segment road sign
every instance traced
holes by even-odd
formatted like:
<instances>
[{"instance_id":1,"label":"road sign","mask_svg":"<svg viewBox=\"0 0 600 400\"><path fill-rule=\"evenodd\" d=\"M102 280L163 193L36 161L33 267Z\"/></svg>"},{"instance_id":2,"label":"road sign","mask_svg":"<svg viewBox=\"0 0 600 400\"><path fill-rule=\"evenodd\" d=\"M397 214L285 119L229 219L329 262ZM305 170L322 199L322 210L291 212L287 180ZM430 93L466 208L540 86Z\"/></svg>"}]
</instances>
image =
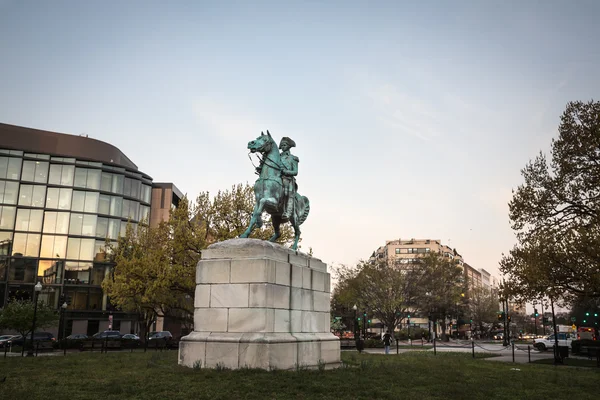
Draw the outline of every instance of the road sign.
<instances>
[{"instance_id":1,"label":"road sign","mask_svg":"<svg viewBox=\"0 0 600 400\"><path fill-rule=\"evenodd\" d=\"M575 322L576 321L576 317L574 316L572 316L571 319L572 322Z\"/></svg>"},{"instance_id":2,"label":"road sign","mask_svg":"<svg viewBox=\"0 0 600 400\"><path fill-rule=\"evenodd\" d=\"M111 330L112 330L113 320L113 315L111 315L113 314L109 315L109 320L108 329Z\"/></svg>"},{"instance_id":3,"label":"road sign","mask_svg":"<svg viewBox=\"0 0 600 400\"><path fill-rule=\"evenodd\" d=\"M577 329L575 324L573 324L572 327L573 330L576 330Z\"/></svg>"}]
</instances>

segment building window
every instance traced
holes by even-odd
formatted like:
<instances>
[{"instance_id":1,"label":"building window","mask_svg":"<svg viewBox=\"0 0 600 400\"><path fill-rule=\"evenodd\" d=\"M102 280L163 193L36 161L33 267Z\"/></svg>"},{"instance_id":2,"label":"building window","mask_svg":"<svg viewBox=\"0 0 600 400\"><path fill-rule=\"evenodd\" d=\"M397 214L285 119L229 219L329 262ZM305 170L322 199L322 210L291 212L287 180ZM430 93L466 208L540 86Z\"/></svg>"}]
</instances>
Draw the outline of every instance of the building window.
<instances>
[{"instance_id":1,"label":"building window","mask_svg":"<svg viewBox=\"0 0 600 400\"><path fill-rule=\"evenodd\" d=\"M58 212L46 211L44 216L43 233L52 233L67 234L69 229L69 218L70 214L67 212Z\"/></svg>"},{"instance_id":2,"label":"building window","mask_svg":"<svg viewBox=\"0 0 600 400\"><path fill-rule=\"evenodd\" d=\"M8 290L8 301L16 300L19 301L31 301L32 299L33 290L34 286L32 285L9 285Z\"/></svg>"},{"instance_id":3,"label":"building window","mask_svg":"<svg viewBox=\"0 0 600 400\"><path fill-rule=\"evenodd\" d=\"M123 206L122 213L121 217L124 218L133 220L137 221L138 219L139 207L139 203L136 201L128 200L124 199L123 202Z\"/></svg>"},{"instance_id":4,"label":"building window","mask_svg":"<svg viewBox=\"0 0 600 400\"><path fill-rule=\"evenodd\" d=\"M67 254L67 258L73 260L92 261L94 257L94 239L68 238Z\"/></svg>"},{"instance_id":5,"label":"building window","mask_svg":"<svg viewBox=\"0 0 600 400\"><path fill-rule=\"evenodd\" d=\"M20 191L18 204L22 206L38 207L43 208L45 204L46 194L46 187L42 185L27 185L23 184Z\"/></svg>"},{"instance_id":6,"label":"building window","mask_svg":"<svg viewBox=\"0 0 600 400\"><path fill-rule=\"evenodd\" d=\"M92 268L92 264L90 263L70 262L66 262L65 265L65 275L64 273L65 284L89 284L90 272Z\"/></svg>"},{"instance_id":7,"label":"building window","mask_svg":"<svg viewBox=\"0 0 600 400\"><path fill-rule=\"evenodd\" d=\"M64 258L66 254L67 241L67 237L65 236L43 235L41 245L41 251L40 257L49 258Z\"/></svg>"},{"instance_id":8,"label":"building window","mask_svg":"<svg viewBox=\"0 0 600 400\"><path fill-rule=\"evenodd\" d=\"M19 180L21 175L21 169L22 159L18 158L10 157L0 157L0 179L4 179Z\"/></svg>"},{"instance_id":9,"label":"building window","mask_svg":"<svg viewBox=\"0 0 600 400\"><path fill-rule=\"evenodd\" d=\"M395 250L395 254L400 254L400 248L396 248Z\"/></svg>"},{"instance_id":10,"label":"building window","mask_svg":"<svg viewBox=\"0 0 600 400\"><path fill-rule=\"evenodd\" d=\"M98 209L99 193L95 192L88 192L74 191L73 194L72 205L71 209L74 211L94 213L97 213Z\"/></svg>"},{"instance_id":11,"label":"building window","mask_svg":"<svg viewBox=\"0 0 600 400\"><path fill-rule=\"evenodd\" d=\"M32 158L36 159L49 160L50 158L50 156L49 155L39 154L29 153L25 153L24 156L26 158Z\"/></svg>"},{"instance_id":12,"label":"building window","mask_svg":"<svg viewBox=\"0 0 600 400\"><path fill-rule=\"evenodd\" d=\"M12 254L11 253L12 243L13 233L11 232L0 232L0 256L4 256ZM0 272L0 281L3 280L3 276Z\"/></svg>"},{"instance_id":13,"label":"building window","mask_svg":"<svg viewBox=\"0 0 600 400\"><path fill-rule=\"evenodd\" d=\"M39 251L41 238L41 234L23 233L15 233L14 238L12 251L12 255L16 256L35 257L39 257Z\"/></svg>"},{"instance_id":14,"label":"building window","mask_svg":"<svg viewBox=\"0 0 600 400\"><path fill-rule=\"evenodd\" d=\"M62 278L64 261L58 260L40 260L38 268L38 280L44 284L59 284L62 282Z\"/></svg>"},{"instance_id":15,"label":"building window","mask_svg":"<svg viewBox=\"0 0 600 400\"><path fill-rule=\"evenodd\" d=\"M72 214L70 220L69 231L69 235L88 236L95 236L96 232L97 215L79 214Z\"/></svg>"},{"instance_id":16,"label":"building window","mask_svg":"<svg viewBox=\"0 0 600 400\"><path fill-rule=\"evenodd\" d=\"M39 183L47 183L49 164L49 162L43 161L27 161L27 160L23 162L23 167L22 171L21 180L25 181L29 181Z\"/></svg>"},{"instance_id":17,"label":"building window","mask_svg":"<svg viewBox=\"0 0 600 400\"><path fill-rule=\"evenodd\" d=\"M46 204L46 208L55 209L70 210L73 191L72 189L60 188L48 188L47 191Z\"/></svg>"},{"instance_id":18,"label":"building window","mask_svg":"<svg viewBox=\"0 0 600 400\"><path fill-rule=\"evenodd\" d=\"M50 167L49 178L48 182L49 184L65 186L73 186L74 182L74 175L75 167L72 165L68 165L52 164Z\"/></svg>"},{"instance_id":19,"label":"building window","mask_svg":"<svg viewBox=\"0 0 600 400\"><path fill-rule=\"evenodd\" d=\"M10 263L9 268L8 280L11 282L33 283L37 272L37 259L21 258L13 258Z\"/></svg>"},{"instance_id":20,"label":"building window","mask_svg":"<svg viewBox=\"0 0 600 400\"><path fill-rule=\"evenodd\" d=\"M17 214L15 226L15 230L20 231L41 232L43 216L43 210L25 209L18 209Z\"/></svg>"},{"instance_id":21,"label":"building window","mask_svg":"<svg viewBox=\"0 0 600 400\"><path fill-rule=\"evenodd\" d=\"M17 201L19 188L19 182L4 181L0 181L0 203L16 205Z\"/></svg>"},{"instance_id":22,"label":"building window","mask_svg":"<svg viewBox=\"0 0 600 400\"><path fill-rule=\"evenodd\" d=\"M88 294L88 288L65 288L65 294L71 301L67 308L69 310L87 310Z\"/></svg>"},{"instance_id":23,"label":"building window","mask_svg":"<svg viewBox=\"0 0 600 400\"><path fill-rule=\"evenodd\" d=\"M139 220L141 221L145 221L147 225L149 223L150 207L142 205L140 205L139 208Z\"/></svg>"},{"instance_id":24,"label":"building window","mask_svg":"<svg viewBox=\"0 0 600 400\"><path fill-rule=\"evenodd\" d=\"M151 186L147 185L142 185L141 194L141 200L146 203L150 204L151 200Z\"/></svg>"},{"instance_id":25,"label":"building window","mask_svg":"<svg viewBox=\"0 0 600 400\"><path fill-rule=\"evenodd\" d=\"M0 281L5 281L6 279L6 275L8 268L8 258L4 257L0 257ZM4 298L5 297L1 296L0 295L0 303ZM4 288L4 284L0 284L0 288Z\"/></svg>"},{"instance_id":26,"label":"building window","mask_svg":"<svg viewBox=\"0 0 600 400\"><path fill-rule=\"evenodd\" d=\"M8 206L0 206L0 229L13 230L14 228L16 211L16 207Z\"/></svg>"},{"instance_id":27,"label":"building window","mask_svg":"<svg viewBox=\"0 0 600 400\"><path fill-rule=\"evenodd\" d=\"M123 204L123 199L120 197L113 197L115 196L111 197L110 209L110 213L108 213L112 216L121 217Z\"/></svg>"},{"instance_id":28,"label":"building window","mask_svg":"<svg viewBox=\"0 0 600 400\"><path fill-rule=\"evenodd\" d=\"M84 168L77 167L75 170L74 186L77 187L91 189L100 190L101 175L101 171L100 170Z\"/></svg>"},{"instance_id":29,"label":"building window","mask_svg":"<svg viewBox=\"0 0 600 400\"><path fill-rule=\"evenodd\" d=\"M58 304L60 293L60 288L56 288L51 286L45 286L41 291L38 296L38 301L43 304L54 309L58 309L59 305Z\"/></svg>"}]
</instances>

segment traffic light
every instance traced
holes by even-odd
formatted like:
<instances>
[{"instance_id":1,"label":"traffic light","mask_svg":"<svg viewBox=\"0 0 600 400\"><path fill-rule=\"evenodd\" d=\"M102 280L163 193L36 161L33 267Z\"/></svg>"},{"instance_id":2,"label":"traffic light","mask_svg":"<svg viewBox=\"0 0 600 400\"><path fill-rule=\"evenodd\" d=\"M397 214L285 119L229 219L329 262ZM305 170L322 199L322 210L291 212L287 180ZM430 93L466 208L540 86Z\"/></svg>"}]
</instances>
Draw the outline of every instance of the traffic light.
<instances>
[{"instance_id":1,"label":"traffic light","mask_svg":"<svg viewBox=\"0 0 600 400\"><path fill-rule=\"evenodd\" d=\"M360 321L361 321L361 317L358 317L357 320Z\"/></svg>"},{"instance_id":2,"label":"traffic light","mask_svg":"<svg viewBox=\"0 0 600 400\"><path fill-rule=\"evenodd\" d=\"M507 315L507 321L510 322L511 320L511 316L509 315Z\"/></svg>"},{"instance_id":3,"label":"traffic light","mask_svg":"<svg viewBox=\"0 0 600 400\"><path fill-rule=\"evenodd\" d=\"M585 313L586 317L590 315L590 314L591 313L587 312Z\"/></svg>"},{"instance_id":4,"label":"traffic light","mask_svg":"<svg viewBox=\"0 0 600 400\"><path fill-rule=\"evenodd\" d=\"M598 313L594 313L594 317L598 317Z\"/></svg>"},{"instance_id":5,"label":"traffic light","mask_svg":"<svg viewBox=\"0 0 600 400\"><path fill-rule=\"evenodd\" d=\"M502 321L503 319L503 313L498 313L497 316L498 321Z\"/></svg>"},{"instance_id":6,"label":"traffic light","mask_svg":"<svg viewBox=\"0 0 600 400\"><path fill-rule=\"evenodd\" d=\"M534 312L536 319L539 315L538 310L536 309L534 309Z\"/></svg>"},{"instance_id":7,"label":"traffic light","mask_svg":"<svg viewBox=\"0 0 600 400\"><path fill-rule=\"evenodd\" d=\"M370 319L366 322L368 322L369 325L371 323L371 319Z\"/></svg>"}]
</instances>

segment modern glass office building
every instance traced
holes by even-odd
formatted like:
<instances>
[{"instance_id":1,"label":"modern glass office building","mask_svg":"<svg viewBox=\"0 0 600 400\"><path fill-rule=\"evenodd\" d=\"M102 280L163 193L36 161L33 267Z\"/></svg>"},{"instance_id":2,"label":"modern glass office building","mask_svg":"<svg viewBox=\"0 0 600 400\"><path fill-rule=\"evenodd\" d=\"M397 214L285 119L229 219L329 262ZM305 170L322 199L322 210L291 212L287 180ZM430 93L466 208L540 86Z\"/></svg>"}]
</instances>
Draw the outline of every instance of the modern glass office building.
<instances>
[{"instance_id":1,"label":"modern glass office building","mask_svg":"<svg viewBox=\"0 0 600 400\"><path fill-rule=\"evenodd\" d=\"M64 332L93 334L108 327L108 316L112 314L113 328L124 333L133 331L136 317L115 310L100 285L109 269L103 249L106 239L115 240L124 233L128 222L135 226L141 221L150 221L153 179L138 170L136 165L114 146L91 138L0 124L0 308L11 298L31 299L34 294L34 285L39 281L44 286L39 299L58 309L60 295L64 294L71 300L65 315Z\"/></svg>"}]
</instances>

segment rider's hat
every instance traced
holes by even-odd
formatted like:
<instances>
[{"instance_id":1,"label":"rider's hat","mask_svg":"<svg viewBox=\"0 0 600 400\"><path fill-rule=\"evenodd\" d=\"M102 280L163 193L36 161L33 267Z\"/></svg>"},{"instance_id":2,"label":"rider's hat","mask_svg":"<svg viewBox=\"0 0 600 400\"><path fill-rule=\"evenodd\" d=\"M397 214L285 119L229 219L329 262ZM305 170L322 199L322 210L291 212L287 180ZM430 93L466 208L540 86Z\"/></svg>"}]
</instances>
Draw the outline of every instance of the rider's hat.
<instances>
[{"instance_id":1,"label":"rider's hat","mask_svg":"<svg viewBox=\"0 0 600 400\"><path fill-rule=\"evenodd\" d=\"M291 138L287 137L283 137L280 142L280 143L279 147L280 149L283 143L287 143L290 147L295 147L296 145L296 144Z\"/></svg>"}]
</instances>

